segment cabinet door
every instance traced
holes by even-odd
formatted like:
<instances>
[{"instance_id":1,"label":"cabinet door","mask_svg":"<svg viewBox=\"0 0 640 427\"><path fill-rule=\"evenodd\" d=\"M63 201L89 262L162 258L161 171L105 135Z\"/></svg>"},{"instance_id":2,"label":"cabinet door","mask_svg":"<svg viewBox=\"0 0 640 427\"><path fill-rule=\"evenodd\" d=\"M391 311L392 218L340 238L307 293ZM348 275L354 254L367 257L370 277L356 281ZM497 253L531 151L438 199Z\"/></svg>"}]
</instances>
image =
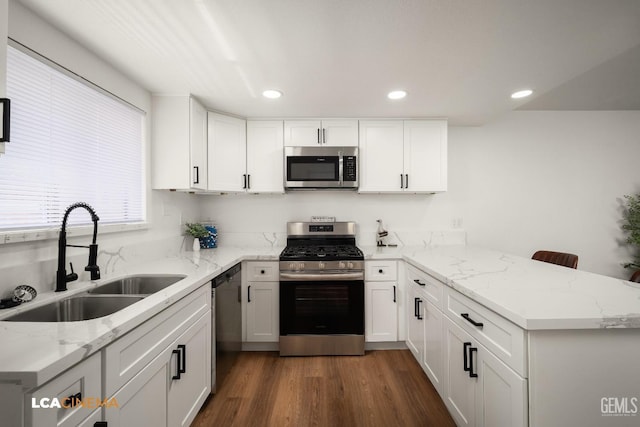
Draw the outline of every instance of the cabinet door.
<instances>
[{"instance_id":1,"label":"cabinet door","mask_svg":"<svg viewBox=\"0 0 640 427\"><path fill-rule=\"evenodd\" d=\"M402 121L391 121L360 121L360 135L359 155L360 177L359 192L399 192L403 190L403 126Z\"/></svg>"},{"instance_id":2,"label":"cabinet door","mask_svg":"<svg viewBox=\"0 0 640 427\"><path fill-rule=\"evenodd\" d=\"M283 121L247 121L247 157L248 191L252 193L284 193L284 188L283 184L284 168L283 129Z\"/></svg>"},{"instance_id":3,"label":"cabinet door","mask_svg":"<svg viewBox=\"0 0 640 427\"><path fill-rule=\"evenodd\" d=\"M525 427L528 423L528 404L527 381L506 365L484 347L480 345L478 349L477 365L478 369L478 384L479 390L476 411L477 426L482 427Z\"/></svg>"},{"instance_id":4,"label":"cabinet door","mask_svg":"<svg viewBox=\"0 0 640 427\"><path fill-rule=\"evenodd\" d=\"M116 399L118 407L108 407L104 409L105 419L110 427L151 426L167 426L167 391L169 376L169 363L171 359L171 348L167 348L109 399Z\"/></svg>"},{"instance_id":5,"label":"cabinet door","mask_svg":"<svg viewBox=\"0 0 640 427\"><path fill-rule=\"evenodd\" d=\"M397 284L394 282L365 282L365 339L369 342L378 342L397 341L398 333Z\"/></svg>"},{"instance_id":6,"label":"cabinet door","mask_svg":"<svg viewBox=\"0 0 640 427\"><path fill-rule=\"evenodd\" d=\"M358 120L344 120L336 119L334 120L322 120L321 125L321 141L323 145L332 146L358 146Z\"/></svg>"},{"instance_id":7,"label":"cabinet door","mask_svg":"<svg viewBox=\"0 0 640 427\"><path fill-rule=\"evenodd\" d=\"M425 192L446 191L447 187L447 122L443 120L416 120L404 122L404 171L406 180L405 185L405 191L414 192Z\"/></svg>"},{"instance_id":8,"label":"cabinet door","mask_svg":"<svg viewBox=\"0 0 640 427\"><path fill-rule=\"evenodd\" d=\"M208 117L208 144L209 174L208 187L210 191L235 192L244 192L247 186L246 169L246 122L240 119L209 112Z\"/></svg>"},{"instance_id":9,"label":"cabinet door","mask_svg":"<svg viewBox=\"0 0 640 427\"><path fill-rule=\"evenodd\" d=\"M319 146L321 143L321 122L318 120L286 120L284 123L284 146Z\"/></svg>"},{"instance_id":10,"label":"cabinet door","mask_svg":"<svg viewBox=\"0 0 640 427\"><path fill-rule=\"evenodd\" d=\"M407 327L407 335L406 344L419 363L422 363L424 348L424 320L421 313L421 306L424 304L423 299L415 286L410 283L407 287L407 301L406 305Z\"/></svg>"},{"instance_id":11,"label":"cabinet door","mask_svg":"<svg viewBox=\"0 0 640 427\"><path fill-rule=\"evenodd\" d=\"M168 396L168 426L189 426L211 391L211 314L205 314L182 335L176 341L172 347L169 370L170 374ZM182 366L177 366L179 361Z\"/></svg>"},{"instance_id":12,"label":"cabinet door","mask_svg":"<svg viewBox=\"0 0 640 427\"><path fill-rule=\"evenodd\" d=\"M443 333L443 313L438 309L430 301L425 300L422 305L424 307L422 316L424 320L424 349L422 362L424 370L434 386L441 396L443 395L443 366L444 362Z\"/></svg>"},{"instance_id":13,"label":"cabinet door","mask_svg":"<svg viewBox=\"0 0 640 427\"><path fill-rule=\"evenodd\" d=\"M470 377L470 372L464 369L470 365L470 346L478 347L469 335L445 316L444 339L445 350L444 399L445 404L458 426L476 426L476 390L477 378ZM473 363L473 371L477 373L477 363ZM477 360L475 354L473 359Z\"/></svg>"},{"instance_id":14,"label":"cabinet door","mask_svg":"<svg viewBox=\"0 0 640 427\"><path fill-rule=\"evenodd\" d=\"M247 342L279 342L279 282L248 282L245 296L246 300L246 338Z\"/></svg>"},{"instance_id":15,"label":"cabinet door","mask_svg":"<svg viewBox=\"0 0 640 427\"><path fill-rule=\"evenodd\" d=\"M190 143L191 183L191 188L202 190L207 189L207 113L206 109L192 97L190 99L190 123L189 127Z\"/></svg>"}]
</instances>

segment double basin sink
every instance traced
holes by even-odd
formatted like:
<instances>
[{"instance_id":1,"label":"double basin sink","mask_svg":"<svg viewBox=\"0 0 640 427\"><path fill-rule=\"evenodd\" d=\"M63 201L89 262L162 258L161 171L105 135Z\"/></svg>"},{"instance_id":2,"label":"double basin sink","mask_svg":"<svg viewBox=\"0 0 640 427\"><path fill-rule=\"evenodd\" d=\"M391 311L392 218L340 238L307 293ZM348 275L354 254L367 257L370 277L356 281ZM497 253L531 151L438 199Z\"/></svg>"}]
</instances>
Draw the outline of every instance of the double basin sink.
<instances>
[{"instance_id":1,"label":"double basin sink","mask_svg":"<svg viewBox=\"0 0 640 427\"><path fill-rule=\"evenodd\" d=\"M121 310L183 279L186 275L135 275L108 282L81 294L49 303L36 308L13 315L1 320L8 321L33 322L60 322L81 321L103 317Z\"/></svg>"}]
</instances>

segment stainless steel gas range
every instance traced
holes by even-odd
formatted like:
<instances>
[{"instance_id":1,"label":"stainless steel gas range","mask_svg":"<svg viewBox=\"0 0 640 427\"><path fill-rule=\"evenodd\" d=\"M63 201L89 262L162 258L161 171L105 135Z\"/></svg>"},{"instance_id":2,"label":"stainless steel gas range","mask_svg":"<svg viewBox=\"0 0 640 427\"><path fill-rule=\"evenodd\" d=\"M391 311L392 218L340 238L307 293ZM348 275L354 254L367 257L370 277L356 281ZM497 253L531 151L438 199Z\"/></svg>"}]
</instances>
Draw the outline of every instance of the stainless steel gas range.
<instances>
[{"instance_id":1,"label":"stainless steel gas range","mask_svg":"<svg viewBox=\"0 0 640 427\"><path fill-rule=\"evenodd\" d=\"M287 246L280 255L280 356L329 355L364 355L364 255L355 243L356 225L352 222L292 222L287 224Z\"/></svg>"}]
</instances>

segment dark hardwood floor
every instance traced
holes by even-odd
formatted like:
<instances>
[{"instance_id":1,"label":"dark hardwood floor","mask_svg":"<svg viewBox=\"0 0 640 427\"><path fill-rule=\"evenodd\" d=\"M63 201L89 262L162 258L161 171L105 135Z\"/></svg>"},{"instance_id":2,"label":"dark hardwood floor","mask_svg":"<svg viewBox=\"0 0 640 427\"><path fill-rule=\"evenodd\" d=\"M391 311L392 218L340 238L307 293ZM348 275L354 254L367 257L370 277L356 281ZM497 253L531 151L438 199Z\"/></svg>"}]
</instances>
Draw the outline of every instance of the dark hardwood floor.
<instances>
[{"instance_id":1,"label":"dark hardwood floor","mask_svg":"<svg viewBox=\"0 0 640 427\"><path fill-rule=\"evenodd\" d=\"M193 427L217 426L299 426L455 426L445 406L433 386L408 350L368 351L365 356L281 357L275 352L243 352L215 396L209 398L192 424Z\"/></svg>"}]
</instances>

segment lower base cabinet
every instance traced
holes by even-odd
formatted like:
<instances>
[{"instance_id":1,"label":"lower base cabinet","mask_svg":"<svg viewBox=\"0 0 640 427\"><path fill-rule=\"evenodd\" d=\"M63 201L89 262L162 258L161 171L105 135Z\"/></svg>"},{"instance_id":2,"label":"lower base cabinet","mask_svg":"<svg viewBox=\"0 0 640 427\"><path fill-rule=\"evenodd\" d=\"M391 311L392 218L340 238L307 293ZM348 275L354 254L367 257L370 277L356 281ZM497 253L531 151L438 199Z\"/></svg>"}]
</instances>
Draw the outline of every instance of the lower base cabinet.
<instances>
[{"instance_id":1,"label":"lower base cabinet","mask_svg":"<svg viewBox=\"0 0 640 427\"><path fill-rule=\"evenodd\" d=\"M527 425L527 382L452 321L445 317L445 376L446 380L444 401L458 426L497 427L523 427Z\"/></svg>"}]
</instances>

